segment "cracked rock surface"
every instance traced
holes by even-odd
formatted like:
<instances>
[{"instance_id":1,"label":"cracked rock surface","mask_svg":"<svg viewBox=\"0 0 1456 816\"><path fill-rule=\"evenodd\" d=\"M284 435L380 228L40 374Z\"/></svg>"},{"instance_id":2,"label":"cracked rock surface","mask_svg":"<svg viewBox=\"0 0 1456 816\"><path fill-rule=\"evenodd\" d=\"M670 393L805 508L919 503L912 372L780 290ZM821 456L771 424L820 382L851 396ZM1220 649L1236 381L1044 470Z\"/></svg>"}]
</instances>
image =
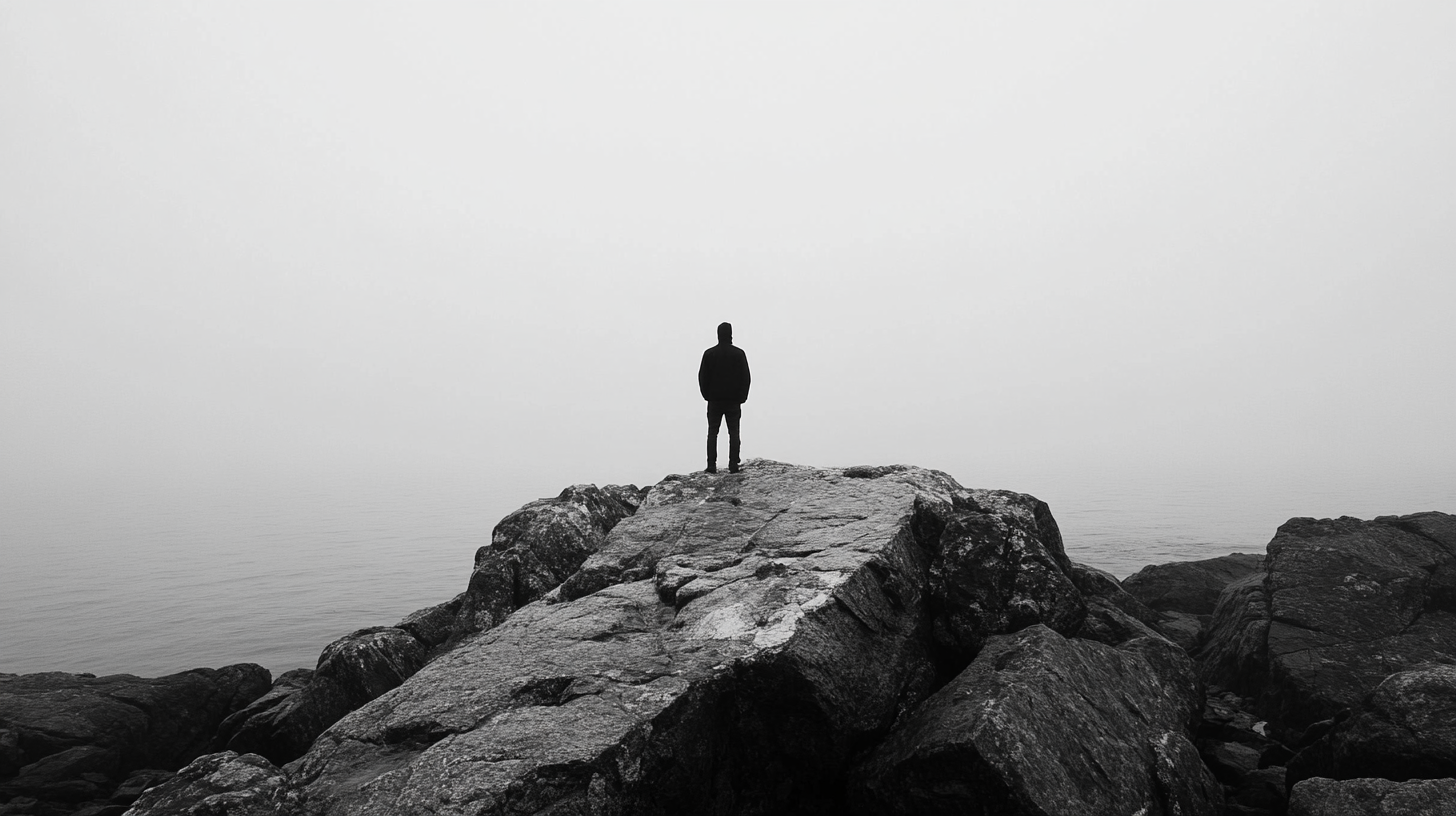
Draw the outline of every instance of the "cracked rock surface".
<instances>
[{"instance_id":1,"label":"cracked rock surface","mask_svg":"<svg viewBox=\"0 0 1456 816\"><path fill-rule=\"evenodd\" d=\"M1348 517L1318 520L1297 517L1282 525L1269 544L1262 572L1230 584L1220 597L1206 644L1199 655L1205 681L1254 698L1260 715L1293 733L1358 702L1390 674L1456 655L1456 516L1429 512L1364 521Z\"/></svg>"},{"instance_id":2,"label":"cracked rock surface","mask_svg":"<svg viewBox=\"0 0 1456 816\"><path fill-rule=\"evenodd\" d=\"M622 520L557 594L523 607L499 625L437 658L400 687L340 721L291 767L310 814L384 814L418 812L449 814L535 813L834 812L842 806L842 774L852 754L928 693L933 674L928 655L926 578L932 554L916 530L939 531L929 507L949 508L962 489L943 473L909 468L864 475L756 461L743 474L670 477L654 487L636 514Z\"/></svg>"},{"instance_id":3,"label":"cracked rock surface","mask_svg":"<svg viewBox=\"0 0 1456 816\"><path fill-rule=\"evenodd\" d=\"M1223 794L1188 737L1188 726L1202 700L1190 663L1177 647L1158 637L1129 641L1122 649L1091 641L1065 638L1042 624L1014 634L993 637L969 668L907 718L851 777L857 790L850 801L860 814L1026 814L1172 814L1214 816L1222 813Z\"/></svg>"}]
</instances>

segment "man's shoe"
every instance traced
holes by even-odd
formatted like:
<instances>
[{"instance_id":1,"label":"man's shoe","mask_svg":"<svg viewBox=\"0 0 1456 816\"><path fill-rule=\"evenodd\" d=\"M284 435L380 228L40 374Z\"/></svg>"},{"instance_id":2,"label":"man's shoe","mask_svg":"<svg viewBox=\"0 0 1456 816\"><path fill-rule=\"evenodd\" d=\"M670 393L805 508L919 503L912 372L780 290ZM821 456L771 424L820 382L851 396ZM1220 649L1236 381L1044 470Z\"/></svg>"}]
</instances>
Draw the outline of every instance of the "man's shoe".
<instances>
[{"instance_id":1,"label":"man's shoe","mask_svg":"<svg viewBox=\"0 0 1456 816\"><path fill-rule=\"evenodd\" d=\"M735 463L734 464L730 464L729 469L729 473L736 473L740 472L740 465Z\"/></svg>"},{"instance_id":2,"label":"man's shoe","mask_svg":"<svg viewBox=\"0 0 1456 816\"><path fill-rule=\"evenodd\" d=\"M705 469L705 473L717 473L717 467L713 464L709 464Z\"/></svg>"}]
</instances>

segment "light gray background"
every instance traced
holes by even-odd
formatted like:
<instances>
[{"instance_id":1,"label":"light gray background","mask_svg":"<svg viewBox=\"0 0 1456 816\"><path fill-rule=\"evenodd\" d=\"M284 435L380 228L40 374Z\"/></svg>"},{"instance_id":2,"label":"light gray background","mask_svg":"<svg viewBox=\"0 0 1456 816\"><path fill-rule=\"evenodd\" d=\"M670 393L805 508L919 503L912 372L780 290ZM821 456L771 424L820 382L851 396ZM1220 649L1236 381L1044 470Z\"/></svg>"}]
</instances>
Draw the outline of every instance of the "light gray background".
<instances>
[{"instance_id":1,"label":"light gray background","mask_svg":"<svg viewBox=\"0 0 1456 816\"><path fill-rule=\"evenodd\" d=\"M476 484L498 514L573 482L639 482L702 467L702 409L693 374L718 321L732 321L754 369L744 420L744 454L821 465L904 462L942 468L970 485L1050 492L1054 512L1137 479L1143 506L1159 506L1158 484L1266 485L1344 484L1341 504L1282 499L1269 516L1369 512L1348 499L1397 482L1433 485L1444 506L1382 499L1375 511L1456 510L1456 327L1456 7L1448 3L1248 3L744 4L18 3L0 5L0 484L30 513L3 546L27 546L35 575L73 569L44 562L35 531L122 489L145 492L161 514L180 484L246 497L231 485ZM1246 513L1247 490L1197 490L1200 518Z\"/></svg>"},{"instance_id":2,"label":"light gray background","mask_svg":"<svg viewBox=\"0 0 1456 816\"><path fill-rule=\"evenodd\" d=\"M1249 467L1289 462L1410 464L1454 458L1456 259L1456 8L1444 3L1374 4L980 4L968 8L840 4L180 4L11 4L0 12L0 366L0 460L8 473L127 478L293 467L476 467L529 460L573 480L648 480L698 464L699 408L692 373L719 320L733 321L757 381L745 418L747 453L809 463L908 461L974 473L1031 455L1068 469L1109 460Z\"/></svg>"}]
</instances>

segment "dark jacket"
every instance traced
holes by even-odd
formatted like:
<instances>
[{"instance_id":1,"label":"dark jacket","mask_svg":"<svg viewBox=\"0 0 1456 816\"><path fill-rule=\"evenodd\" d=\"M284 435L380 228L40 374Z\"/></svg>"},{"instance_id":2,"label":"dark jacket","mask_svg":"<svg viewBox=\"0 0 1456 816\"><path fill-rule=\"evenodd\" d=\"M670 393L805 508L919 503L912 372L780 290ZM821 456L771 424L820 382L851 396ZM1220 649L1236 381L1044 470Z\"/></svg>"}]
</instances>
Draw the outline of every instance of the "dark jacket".
<instances>
[{"instance_id":1,"label":"dark jacket","mask_svg":"<svg viewBox=\"0 0 1456 816\"><path fill-rule=\"evenodd\" d=\"M719 344L704 351L698 376L701 394L705 400L741 404L748 399L751 378L747 358L742 349L732 345L731 326L724 324L719 327Z\"/></svg>"}]
</instances>

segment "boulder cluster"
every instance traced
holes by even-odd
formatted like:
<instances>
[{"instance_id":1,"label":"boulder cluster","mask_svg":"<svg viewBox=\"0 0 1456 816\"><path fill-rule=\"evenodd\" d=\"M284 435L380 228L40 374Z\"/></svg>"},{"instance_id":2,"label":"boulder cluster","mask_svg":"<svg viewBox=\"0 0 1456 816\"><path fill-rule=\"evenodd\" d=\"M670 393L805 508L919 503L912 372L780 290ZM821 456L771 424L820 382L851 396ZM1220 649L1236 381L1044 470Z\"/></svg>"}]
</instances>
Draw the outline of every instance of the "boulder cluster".
<instances>
[{"instance_id":1,"label":"boulder cluster","mask_svg":"<svg viewBox=\"0 0 1456 816\"><path fill-rule=\"evenodd\" d=\"M479 553L465 593L390 626L357 631L324 648L316 667L272 678L259 666L241 665L156 678L0 674L0 814L311 816L354 814L1022 814L1042 816L1456 813L1456 517L1436 512L1363 521L1294 519L1281 527L1264 553L1149 567L1124 581L1068 559L1048 505L1026 494L965 488L941 472L902 466L820 469L752 459L741 474L672 475L650 488L578 485L507 515Z\"/></svg>"}]
</instances>

